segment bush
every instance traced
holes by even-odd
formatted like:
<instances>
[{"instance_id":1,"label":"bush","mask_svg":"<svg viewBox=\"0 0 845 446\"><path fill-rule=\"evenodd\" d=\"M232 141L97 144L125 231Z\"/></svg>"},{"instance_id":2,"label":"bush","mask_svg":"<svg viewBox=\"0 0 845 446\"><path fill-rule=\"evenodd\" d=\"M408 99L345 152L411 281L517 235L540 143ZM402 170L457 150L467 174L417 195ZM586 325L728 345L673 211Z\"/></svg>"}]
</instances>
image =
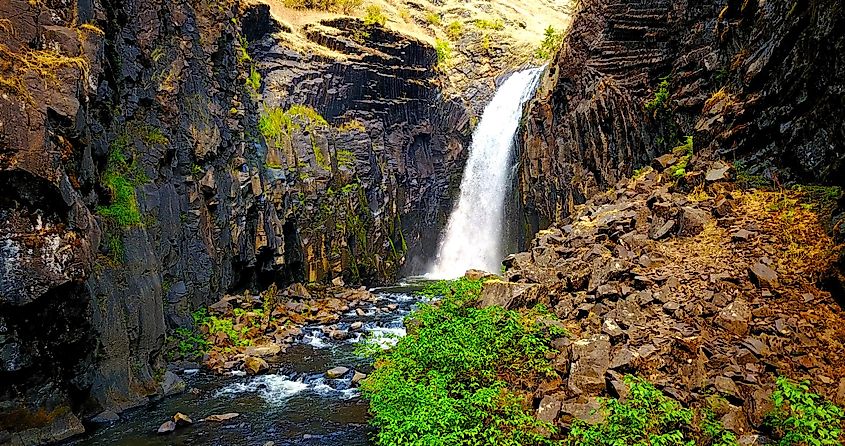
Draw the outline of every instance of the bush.
<instances>
[{"instance_id":1,"label":"bush","mask_svg":"<svg viewBox=\"0 0 845 446\"><path fill-rule=\"evenodd\" d=\"M842 427L845 420L845 411L833 404L822 399L819 395L811 393L807 382L797 383L786 378L780 376L776 382L776 390L772 396L775 409L767 418L766 424L772 429L778 446L806 445L817 446L835 446L844 444L843 431Z\"/></svg>"},{"instance_id":2,"label":"bush","mask_svg":"<svg viewBox=\"0 0 845 446\"><path fill-rule=\"evenodd\" d=\"M652 385L644 380L629 375L625 377L625 383L629 386L630 392L625 402L614 399L602 399L602 409L606 416L603 422L591 426L582 421L575 421L568 437L564 441L565 446L616 446L621 445L644 446L689 446L698 444L712 446L737 446L736 437L715 420L710 412L702 416L691 409L684 408L676 401L666 396ZM697 417L702 423L697 426L694 422Z\"/></svg>"},{"instance_id":3,"label":"bush","mask_svg":"<svg viewBox=\"0 0 845 446\"><path fill-rule=\"evenodd\" d=\"M312 131L318 126L327 126L328 124L324 117L312 108L304 105L293 105L287 110L283 110L279 107L267 107L259 120L258 128L266 138L278 144L282 141L282 136L290 137L293 132L306 130Z\"/></svg>"},{"instance_id":4,"label":"bush","mask_svg":"<svg viewBox=\"0 0 845 446\"><path fill-rule=\"evenodd\" d=\"M655 93L654 98L648 101L645 105L645 110L653 113L661 109L665 109L668 105L669 96L669 84L668 79L663 78L658 85L658 89Z\"/></svg>"},{"instance_id":5,"label":"bush","mask_svg":"<svg viewBox=\"0 0 845 446\"><path fill-rule=\"evenodd\" d=\"M442 300L436 304L424 304L410 316L408 324L417 327L387 352L373 348L376 369L362 384L363 395L369 400L373 426L380 428L376 438L379 445L539 445L554 444L549 438L554 428L533 418L530 412L530 396L536 381L556 376L548 356L553 353L549 343L555 332L542 323L543 317L538 311L528 310L520 312L506 310L500 307L474 308L470 305L479 295L481 282L462 279L454 282L438 282L425 291L426 295L443 294Z\"/></svg>"},{"instance_id":6,"label":"bush","mask_svg":"<svg viewBox=\"0 0 845 446\"><path fill-rule=\"evenodd\" d=\"M435 46L437 56L438 66L444 67L448 65L451 59L452 55L452 51L451 46L449 41L440 39L436 39Z\"/></svg>"},{"instance_id":7,"label":"bush","mask_svg":"<svg viewBox=\"0 0 845 446\"><path fill-rule=\"evenodd\" d=\"M477 19L473 22L477 28L484 30L492 30L499 31L504 29L504 22L500 19L488 20L490 19Z\"/></svg>"},{"instance_id":8,"label":"bush","mask_svg":"<svg viewBox=\"0 0 845 446\"><path fill-rule=\"evenodd\" d=\"M536 57L543 59L550 59L559 48L563 41L563 34L556 31L554 27L550 25L544 32L544 38L536 52Z\"/></svg>"},{"instance_id":9,"label":"bush","mask_svg":"<svg viewBox=\"0 0 845 446\"><path fill-rule=\"evenodd\" d=\"M380 7L377 5L369 5L366 9L364 19L364 24L368 26L375 26L373 25L383 26L386 24L387 18Z\"/></svg>"},{"instance_id":10,"label":"bush","mask_svg":"<svg viewBox=\"0 0 845 446\"><path fill-rule=\"evenodd\" d=\"M427 21L430 25L439 26L441 23L441 18L439 14L433 11L430 11L426 13L425 17L426 23Z\"/></svg>"}]
</instances>

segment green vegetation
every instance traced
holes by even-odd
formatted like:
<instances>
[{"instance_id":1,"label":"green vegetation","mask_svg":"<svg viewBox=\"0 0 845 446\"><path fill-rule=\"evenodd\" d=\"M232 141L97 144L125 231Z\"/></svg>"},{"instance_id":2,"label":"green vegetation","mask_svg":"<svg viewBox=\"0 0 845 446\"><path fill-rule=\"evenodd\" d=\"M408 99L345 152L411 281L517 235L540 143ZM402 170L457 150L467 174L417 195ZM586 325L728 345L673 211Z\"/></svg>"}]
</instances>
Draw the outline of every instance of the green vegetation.
<instances>
[{"instance_id":1,"label":"green vegetation","mask_svg":"<svg viewBox=\"0 0 845 446\"><path fill-rule=\"evenodd\" d=\"M738 160L733 163L736 174L736 179L741 188L744 189L758 188L759 189L766 188L771 186L771 181L762 176L756 175L752 175L745 164L742 161Z\"/></svg>"},{"instance_id":2,"label":"green vegetation","mask_svg":"<svg viewBox=\"0 0 845 446\"><path fill-rule=\"evenodd\" d=\"M436 51L437 55L438 66L443 67L447 66L451 60L452 54L452 49L449 40L436 39L435 46Z\"/></svg>"},{"instance_id":3,"label":"green vegetation","mask_svg":"<svg viewBox=\"0 0 845 446\"><path fill-rule=\"evenodd\" d=\"M264 113L259 120L259 129L266 138L278 144L283 140L282 136L290 137L293 132L301 131L305 130L312 131L318 126L328 126L327 121L317 112L313 108L303 105L293 105L287 110L283 110L279 107L270 107L266 108Z\"/></svg>"},{"instance_id":4,"label":"green vegetation","mask_svg":"<svg viewBox=\"0 0 845 446\"><path fill-rule=\"evenodd\" d=\"M773 431L777 446L797 446L801 445L822 446L831 446L842 445L844 440L842 427L845 420L845 410L827 401L823 400L820 396L809 391L809 384L805 382L798 383L783 377L778 377L776 384L776 390L772 396L775 407L774 411L767 417L766 423Z\"/></svg>"},{"instance_id":5,"label":"green vegetation","mask_svg":"<svg viewBox=\"0 0 845 446\"><path fill-rule=\"evenodd\" d=\"M102 185L109 191L111 204L98 207L98 212L100 216L117 226L123 228L141 225L142 221L138 206L135 188L149 181L134 157L130 162L125 153L128 149L128 136L122 135L112 143L105 170L101 177Z\"/></svg>"},{"instance_id":6,"label":"green vegetation","mask_svg":"<svg viewBox=\"0 0 845 446\"><path fill-rule=\"evenodd\" d=\"M145 126L141 135L141 139L147 144L152 145L165 145L169 144L168 138L163 134L162 130L156 127L150 126Z\"/></svg>"},{"instance_id":7,"label":"green vegetation","mask_svg":"<svg viewBox=\"0 0 845 446\"><path fill-rule=\"evenodd\" d=\"M492 20L488 19L477 19L472 22L478 28L484 30L492 30L499 31L504 29L504 22L500 19L496 19Z\"/></svg>"},{"instance_id":8,"label":"green vegetation","mask_svg":"<svg viewBox=\"0 0 845 446\"><path fill-rule=\"evenodd\" d=\"M711 413L698 414L692 409L683 408L678 402L666 396L651 384L642 379L628 375L623 379L631 392L624 401L610 398L601 400L605 419L598 424L590 425L582 421L575 421L568 437L563 441L566 446L615 446L619 445L644 446L692 446L696 445L721 446L734 446L738 444L736 437L715 420ZM694 422L697 418L700 422L697 426Z\"/></svg>"},{"instance_id":9,"label":"green vegetation","mask_svg":"<svg viewBox=\"0 0 845 446\"><path fill-rule=\"evenodd\" d=\"M339 166L347 166L349 167L354 166L354 159L355 161L354 153L351 151L343 149L339 149L336 153L337 162Z\"/></svg>"},{"instance_id":10,"label":"green vegetation","mask_svg":"<svg viewBox=\"0 0 845 446\"><path fill-rule=\"evenodd\" d=\"M328 11L334 11L341 12L345 14L349 14L353 12L362 5L363 0L283 0L283 3L286 7L298 9L314 9Z\"/></svg>"},{"instance_id":11,"label":"green vegetation","mask_svg":"<svg viewBox=\"0 0 845 446\"><path fill-rule=\"evenodd\" d=\"M496 445L540 445L553 444L549 438L555 427L536 420L530 413L530 395L536 382L556 375L548 356L554 353L550 346L552 337L563 333L544 323L546 316L538 310L510 311L499 307L475 308L471 306L479 295L482 282L461 279L454 282L438 282L425 291L427 295L443 294L442 300L435 304L425 304L410 316L409 326L417 327L388 351L369 349L376 359L376 370L362 383L362 392L369 401L373 418L371 423L378 428L377 441L379 445L457 445L461 444Z\"/></svg>"},{"instance_id":12,"label":"green vegetation","mask_svg":"<svg viewBox=\"0 0 845 446\"><path fill-rule=\"evenodd\" d=\"M671 174L673 178L679 178L686 175L686 169L693 155L693 136L685 136L685 143L674 148L673 153L680 158L678 160L671 168Z\"/></svg>"},{"instance_id":13,"label":"green vegetation","mask_svg":"<svg viewBox=\"0 0 845 446\"><path fill-rule=\"evenodd\" d=\"M370 5L365 9L364 24L367 26L372 26L376 25L383 26L386 24L387 20L386 16L382 10L378 5Z\"/></svg>"},{"instance_id":14,"label":"green vegetation","mask_svg":"<svg viewBox=\"0 0 845 446\"><path fill-rule=\"evenodd\" d=\"M449 38L453 40L456 40L461 38L464 32L464 27L463 22L457 20L453 20L455 21L450 22L446 28L446 32Z\"/></svg>"},{"instance_id":15,"label":"green vegetation","mask_svg":"<svg viewBox=\"0 0 845 446\"><path fill-rule=\"evenodd\" d=\"M246 86L250 88L255 92L258 93L261 87L261 76L254 66L250 66L250 73L245 82Z\"/></svg>"},{"instance_id":16,"label":"green vegetation","mask_svg":"<svg viewBox=\"0 0 845 446\"><path fill-rule=\"evenodd\" d=\"M646 111L653 113L667 108L670 96L669 91L669 83L668 78L663 78L659 84L653 99L649 100L644 106Z\"/></svg>"},{"instance_id":17,"label":"green vegetation","mask_svg":"<svg viewBox=\"0 0 845 446\"><path fill-rule=\"evenodd\" d=\"M564 36L562 32L557 32L554 27L550 25L544 32L544 39L541 43L535 54L537 58L544 59L550 59L560 47L563 41Z\"/></svg>"},{"instance_id":18,"label":"green vegetation","mask_svg":"<svg viewBox=\"0 0 845 446\"><path fill-rule=\"evenodd\" d=\"M436 12L432 11L430 11L425 14L425 21L431 25L438 26L441 24L441 19L440 15Z\"/></svg>"}]
</instances>

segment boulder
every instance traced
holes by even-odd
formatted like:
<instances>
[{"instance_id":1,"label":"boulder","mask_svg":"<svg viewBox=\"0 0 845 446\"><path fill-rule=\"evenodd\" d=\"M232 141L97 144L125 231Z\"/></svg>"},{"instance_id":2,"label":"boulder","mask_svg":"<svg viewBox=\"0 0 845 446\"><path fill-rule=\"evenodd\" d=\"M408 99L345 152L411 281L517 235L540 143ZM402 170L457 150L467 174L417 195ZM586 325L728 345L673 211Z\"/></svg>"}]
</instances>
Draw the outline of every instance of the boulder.
<instances>
[{"instance_id":1,"label":"boulder","mask_svg":"<svg viewBox=\"0 0 845 446\"><path fill-rule=\"evenodd\" d=\"M302 299L307 300L312 298L311 294L303 284L299 283L294 283L287 288L286 292L290 297Z\"/></svg>"},{"instance_id":2,"label":"boulder","mask_svg":"<svg viewBox=\"0 0 845 446\"><path fill-rule=\"evenodd\" d=\"M331 379L337 379L341 378L348 373L350 369L346 367L339 366L331 369L326 372L326 376Z\"/></svg>"},{"instance_id":3,"label":"boulder","mask_svg":"<svg viewBox=\"0 0 845 446\"><path fill-rule=\"evenodd\" d=\"M756 262L749 270L751 280L760 287L765 288L774 288L778 286L778 276L776 272L768 266L761 262Z\"/></svg>"},{"instance_id":4,"label":"boulder","mask_svg":"<svg viewBox=\"0 0 845 446\"><path fill-rule=\"evenodd\" d=\"M250 356L244 359L244 369L248 374L253 375L263 374L269 370L269 364L263 359L258 357Z\"/></svg>"},{"instance_id":5,"label":"boulder","mask_svg":"<svg viewBox=\"0 0 845 446\"><path fill-rule=\"evenodd\" d=\"M352 385L357 385L367 377L367 375L363 373L356 371L355 371L351 380Z\"/></svg>"},{"instance_id":6,"label":"boulder","mask_svg":"<svg viewBox=\"0 0 845 446\"><path fill-rule=\"evenodd\" d=\"M738 336L745 336L748 332L750 322L753 315L749 304L741 298L737 298L736 300L720 311L716 318L716 324L728 331Z\"/></svg>"},{"instance_id":7,"label":"boulder","mask_svg":"<svg viewBox=\"0 0 845 446\"><path fill-rule=\"evenodd\" d=\"M479 280L492 278L496 278L497 276L488 272L480 270L475 269L471 269L466 272L464 277L470 280Z\"/></svg>"},{"instance_id":8,"label":"boulder","mask_svg":"<svg viewBox=\"0 0 845 446\"><path fill-rule=\"evenodd\" d=\"M590 425L601 423L604 419L604 413L601 409L602 406L600 400L596 397L591 397L583 400L575 399L563 401L560 408L560 418L564 425L570 425L575 420L580 420Z\"/></svg>"},{"instance_id":9,"label":"boulder","mask_svg":"<svg viewBox=\"0 0 845 446\"><path fill-rule=\"evenodd\" d=\"M610 364L610 343L607 335L594 335L590 338L578 340L572 343L572 360L568 382L569 389L576 395L585 394L593 395L602 393L606 387L605 376Z\"/></svg>"},{"instance_id":10,"label":"boulder","mask_svg":"<svg viewBox=\"0 0 845 446\"><path fill-rule=\"evenodd\" d=\"M176 422L172 420L169 420L165 422L158 428L157 433L160 434L168 434L174 431L177 427Z\"/></svg>"},{"instance_id":11,"label":"boulder","mask_svg":"<svg viewBox=\"0 0 845 446\"><path fill-rule=\"evenodd\" d=\"M164 377L163 381L161 385L162 389L162 394L166 396L170 396L182 393L186 390L186 383L177 375L171 371L166 371Z\"/></svg>"},{"instance_id":12,"label":"boulder","mask_svg":"<svg viewBox=\"0 0 845 446\"><path fill-rule=\"evenodd\" d=\"M680 221L680 234L688 236L693 236L702 232L707 224L710 220L710 215L708 212L698 208L690 207L683 207L682 209Z\"/></svg>"},{"instance_id":13,"label":"boulder","mask_svg":"<svg viewBox=\"0 0 845 446\"><path fill-rule=\"evenodd\" d=\"M277 355L281 352L282 348L279 344L273 343L269 343L267 344L247 347L244 352L247 356L256 357L268 357Z\"/></svg>"},{"instance_id":14,"label":"boulder","mask_svg":"<svg viewBox=\"0 0 845 446\"><path fill-rule=\"evenodd\" d=\"M541 421L549 423L554 423L560 412L562 399L557 393L552 395L546 395L541 401L536 413L536 418Z\"/></svg>"},{"instance_id":15,"label":"boulder","mask_svg":"<svg viewBox=\"0 0 845 446\"><path fill-rule=\"evenodd\" d=\"M200 421L215 422L220 422L230 420L235 418L239 416L239 413L227 413L223 414L214 414L207 417Z\"/></svg>"},{"instance_id":16,"label":"boulder","mask_svg":"<svg viewBox=\"0 0 845 446\"><path fill-rule=\"evenodd\" d=\"M495 281L484 282L480 298L480 303L482 307L498 305L507 309L530 306L537 303L542 299L547 299L545 286L534 284L519 283Z\"/></svg>"}]
</instances>

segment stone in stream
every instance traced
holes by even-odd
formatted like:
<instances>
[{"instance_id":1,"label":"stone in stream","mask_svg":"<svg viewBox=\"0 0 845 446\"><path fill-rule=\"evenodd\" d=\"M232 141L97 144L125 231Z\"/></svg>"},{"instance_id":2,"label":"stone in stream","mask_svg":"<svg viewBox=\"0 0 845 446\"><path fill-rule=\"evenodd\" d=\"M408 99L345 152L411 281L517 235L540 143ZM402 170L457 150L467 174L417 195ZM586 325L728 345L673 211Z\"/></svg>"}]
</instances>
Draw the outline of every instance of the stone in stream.
<instances>
[{"instance_id":1,"label":"stone in stream","mask_svg":"<svg viewBox=\"0 0 845 446\"><path fill-rule=\"evenodd\" d=\"M119 415L112 411L107 410L100 413L94 417L90 420L92 423L99 424L107 424L118 421L120 419Z\"/></svg>"},{"instance_id":2,"label":"stone in stream","mask_svg":"<svg viewBox=\"0 0 845 446\"><path fill-rule=\"evenodd\" d=\"M193 423L192 419L188 416L180 412L178 412L173 416L173 420L176 424L179 427L188 425L193 424Z\"/></svg>"},{"instance_id":3,"label":"stone in stream","mask_svg":"<svg viewBox=\"0 0 845 446\"><path fill-rule=\"evenodd\" d=\"M343 377L349 370L349 368L340 366L339 367L335 367L331 369L326 372L326 376L331 379L337 379Z\"/></svg>"},{"instance_id":4,"label":"stone in stream","mask_svg":"<svg viewBox=\"0 0 845 446\"><path fill-rule=\"evenodd\" d=\"M230 420L239 416L241 414L232 412L234 413L217 414L211 415L199 421L216 422L220 422Z\"/></svg>"},{"instance_id":5,"label":"stone in stream","mask_svg":"<svg viewBox=\"0 0 845 446\"><path fill-rule=\"evenodd\" d=\"M360 330L363 326L363 322L359 321L358 321L351 324L350 327L351 330Z\"/></svg>"},{"instance_id":6,"label":"stone in stream","mask_svg":"<svg viewBox=\"0 0 845 446\"><path fill-rule=\"evenodd\" d=\"M172 420L168 420L159 427L157 431L158 434L167 434L172 432L177 428L176 423Z\"/></svg>"},{"instance_id":7,"label":"stone in stream","mask_svg":"<svg viewBox=\"0 0 845 446\"><path fill-rule=\"evenodd\" d=\"M171 371L166 371L164 376L164 380L161 385L162 389L162 393L166 396L170 396L178 394L184 392L186 389L186 383L181 378Z\"/></svg>"},{"instance_id":8,"label":"stone in stream","mask_svg":"<svg viewBox=\"0 0 845 446\"><path fill-rule=\"evenodd\" d=\"M368 376L366 374L356 371L354 372L354 373L351 381L352 385L357 385Z\"/></svg>"},{"instance_id":9,"label":"stone in stream","mask_svg":"<svg viewBox=\"0 0 845 446\"><path fill-rule=\"evenodd\" d=\"M247 357L244 361L244 369L248 374L255 375L261 374L269 370L269 364L264 360L260 358L256 357Z\"/></svg>"}]
</instances>

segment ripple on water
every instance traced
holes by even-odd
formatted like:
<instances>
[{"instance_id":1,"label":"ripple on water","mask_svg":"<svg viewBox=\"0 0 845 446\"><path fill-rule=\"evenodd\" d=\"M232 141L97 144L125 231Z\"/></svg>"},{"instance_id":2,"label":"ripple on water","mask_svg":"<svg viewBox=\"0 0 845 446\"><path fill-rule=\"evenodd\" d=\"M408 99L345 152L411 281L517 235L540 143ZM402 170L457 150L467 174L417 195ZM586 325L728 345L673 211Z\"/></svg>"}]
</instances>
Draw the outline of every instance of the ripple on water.
<instances>
[{"instance_id":1,"label":"ripple on water","mask_svg":"<svg viewBox=\"0 0 845 446\"><path fill-rule=\"evenodd\" d=\"M308 384L301 381L297 381L291 380L287 375L263 375L252 379L246 382L239 382L230 384L216 391L215 397L233 397L245 393L256 393L266 401L270 403L278 404L308 388Z\"/></svg>"}]
</instances>

